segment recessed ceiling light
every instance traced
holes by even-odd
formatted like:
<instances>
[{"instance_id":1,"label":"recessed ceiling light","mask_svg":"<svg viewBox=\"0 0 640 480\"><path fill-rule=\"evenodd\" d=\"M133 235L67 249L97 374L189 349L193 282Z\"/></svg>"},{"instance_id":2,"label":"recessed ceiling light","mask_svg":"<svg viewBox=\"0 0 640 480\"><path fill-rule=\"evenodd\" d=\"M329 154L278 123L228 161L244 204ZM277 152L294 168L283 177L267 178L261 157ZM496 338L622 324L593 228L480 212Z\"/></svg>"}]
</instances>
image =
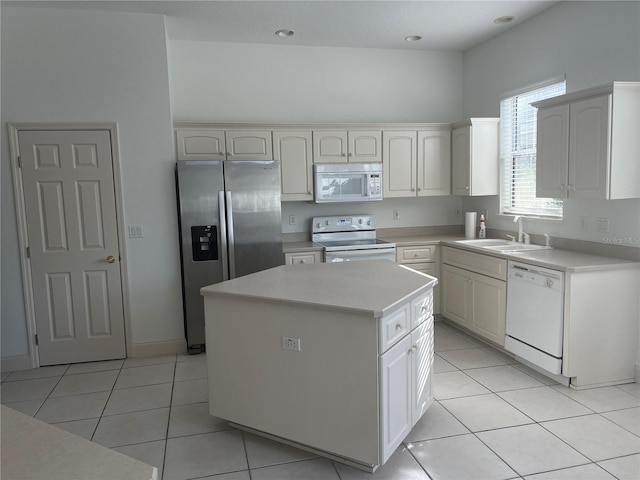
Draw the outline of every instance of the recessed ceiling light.
<instances>
[{"instance_id":1,"label":"recessed ceiling light","mask_svg":"<svg viewBox=\"0 0 640 480\"><path fill-rule=\"evenodd\" d=\"M408 42L413 42L418 41L422 39L422 36L418 35L410 35L404 38Z\"/></svg>"},{"instance_id":2,"label":"recessed ceiling light","mask_svg":"<svg viewBox=\"0 0 640 480\"><path fill-rule=\"evenodd\" d=\"M496 24L506 24L511 22L516 19L515 18L514 16L502 16L493 20L493 23Z\"/></svg>"},{"instance_id":3,"label":"recessed ceiling light","mask_svg":"<svg viewBox=\"0 0 640 480\"><path fill-rule=\"evenodd\" d=\"M280 37L289 37L294 35L294 33L292 30L284 29L280 29L275 32L276 35Z\"/></svg>"}]
</instances>

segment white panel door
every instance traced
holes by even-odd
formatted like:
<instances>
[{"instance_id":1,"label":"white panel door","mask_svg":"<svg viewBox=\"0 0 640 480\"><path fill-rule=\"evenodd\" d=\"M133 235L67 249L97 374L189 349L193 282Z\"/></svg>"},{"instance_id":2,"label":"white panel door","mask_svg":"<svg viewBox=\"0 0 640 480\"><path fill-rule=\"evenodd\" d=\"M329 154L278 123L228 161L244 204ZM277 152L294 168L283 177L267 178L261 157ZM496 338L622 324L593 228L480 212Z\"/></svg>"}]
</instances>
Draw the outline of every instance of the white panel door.
<instances>
[{"instance_id":1,"label":"white panel door","mask_svg":"<svg viewBox=\"0 0 640 480\"><path fill-rule=\"evenodd\" d=\"M470 165L471 159L470 155L471 143L471 127L467 126L459 128L453 130L452 135L452 170L451 174L452 184L452 194L466 196L471 195L470 186L471 179L470 176Z\"/></svg>"},{"instance_id":2,"label":"white panel door","mask_svg":"<svg viewBox=\"0 0 640 480\"><path fill-rule=\"evenodd\" d=\"M432 377L434 350L434 331L433 318L431 315L427 320L417 327L411 334L411 359L412 381L412 426L415 425L433 402L432 383Z\"/></svg>"},{"instance_id":3,"label":"white panel door","mask_svg":"<svg viewBox=\"0 0 640 480\"><path fill-rule=\"evenodd\" d=\"M380 357L381 387L381 411L382 463L387 460L410 431L412 427L411 422L412 418L411 411L412 403L411 395L412 383L409 353L411 346L411 336L407 335L400 342Z\"/></svg>"},{"instance_id":4,"label":"white panel door","mask_svg":"<svg viewBox=\"0 0 640 480\"><path fill-rule=\"evenodd\" d=\"M384 198L399 197L416 197L416 156L417 152L416 143L417 131L383 131L383 172Z\"/></svg>"},{"instance_id":5,"label":"white panel door","mask_svg":"<svg viewBox=\"0 0 640 480\"><path fill-rule=\"evenodd\" d=\"M28 237L40 365L44 365L112 359L125 357L124 322L110 132L106 131L19 131L19 143Z\"/></svg>"},{"instance_id":6,"label":"white panel door","mask_svg":"<svg viewBox=\"0 0 640 480\"><path fill-rule=\"evenodd\" d=\"M428 196L451 195L451 135L450 131L418 131L417 181L417 196Z\"/></svg>"},{"instance_id":7,"label":"white panel door","mask_svg":"<svg viewBox=\"0 0 640 480\"><path fill-rule=\"evenodd\" d=\"M568 190L568 171L569 105L560 105L554 107L539 109L537 117L536 190L536 196L546 198L566 198Z\"/></svg>"},{"instance_id":8,"label":"white panel door","mask_svg":"<svg viewBox=\"0 0 640 480\"><path fill-rule=\"evenodd\" d=\"M587 198L606 199L608 195L609 175L608 171L610 147L609 139L611 108L611 95L606 95L576 102L570 105L569 136L569 181L570 189L569 196L573 198Z\"/></svg>"},{"instance_id":9,"label":"white panel door","mask_svg":"<svg viewBox=\"0 0 640 480\"><path fill-rule=\"evenodd\" d=\"M313 173L312 150L312 136L311 131L273 131L273 140L274 160L280 161L281 173L281 201L306 201L313 200Z\"/></svg>"},{"instance_id":10,"label":"white panel door","mask_svg":"<svg viewBox=\"0 0 640 480\"><path fill-rule=\"evenodd\" d=\"M381 148L382 136L381 131L370 130L372 131L348 131L348 162L365 162L369 163L374 162L382 162Z\"/></svg>"},{"instance_id":11,"label":"white panel door","mask_svg":"<svg viewBox=\"0 0 640 480\"><path fill-rule=\"evenodd\" d=\"M344 130L324 130L313 132L313 163L343 163L347 162L347 132Z\"/></svg>"}]
</instances>

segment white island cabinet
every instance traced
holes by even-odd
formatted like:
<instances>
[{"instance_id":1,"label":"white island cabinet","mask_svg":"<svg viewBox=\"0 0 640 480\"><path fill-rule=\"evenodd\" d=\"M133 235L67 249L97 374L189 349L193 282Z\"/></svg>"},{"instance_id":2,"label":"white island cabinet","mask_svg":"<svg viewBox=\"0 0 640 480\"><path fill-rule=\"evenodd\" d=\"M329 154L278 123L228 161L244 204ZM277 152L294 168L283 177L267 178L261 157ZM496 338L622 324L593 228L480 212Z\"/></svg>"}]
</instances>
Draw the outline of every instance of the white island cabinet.
<instances>
[{"instance_id":1,"label":"white island cabinet","mask_svg":"<svg viewBox=\"0 0 640 480\"><path fill-rule=\"evenodd\" d=\"M355 262L285 265L203 288L206 330L210 414L227 420L232 425L371 472L386 462L432 402L433 330L433 288L438 279L383 260Z\"/></svg>"}]
</instances>

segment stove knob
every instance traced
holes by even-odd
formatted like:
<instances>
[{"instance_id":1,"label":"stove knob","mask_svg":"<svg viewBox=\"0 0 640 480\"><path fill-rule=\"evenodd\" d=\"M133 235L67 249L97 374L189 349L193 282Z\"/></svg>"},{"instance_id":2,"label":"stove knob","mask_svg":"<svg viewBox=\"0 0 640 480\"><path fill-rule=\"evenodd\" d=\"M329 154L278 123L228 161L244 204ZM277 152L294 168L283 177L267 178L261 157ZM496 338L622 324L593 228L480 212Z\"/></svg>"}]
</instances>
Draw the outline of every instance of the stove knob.
<instances>
[{"instance_id":1,"label":"stove knob","mask_svg":"<svg viewBox=\"0 0 640 480\"><path fill-rule=\"evenodd\" d=\"M361 224L363 223L363 219L359 218L361 219L358 219L358 223Z\"/></svg>"},{"instance_id":2,"label":"stove knob","mask_svg":"<svg viewBox=\"0 0 640 480\"><path fill-rule=\"evenodd\" d=\"M328 227L330 225L330 221L328 220L326 220L325 223Z\"/></svg>"}]
</instances>

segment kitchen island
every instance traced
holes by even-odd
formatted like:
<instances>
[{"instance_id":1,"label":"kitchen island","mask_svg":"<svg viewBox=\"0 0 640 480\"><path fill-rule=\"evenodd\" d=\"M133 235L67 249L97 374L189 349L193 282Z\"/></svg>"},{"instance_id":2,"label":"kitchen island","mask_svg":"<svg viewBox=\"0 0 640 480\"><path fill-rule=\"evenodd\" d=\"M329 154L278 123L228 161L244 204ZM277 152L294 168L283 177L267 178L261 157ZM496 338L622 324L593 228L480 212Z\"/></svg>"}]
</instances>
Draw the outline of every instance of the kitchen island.
<instances>
[{"instance_id":1,"label":"kitchen island","mask_svg":"<svg viewBox=\"0 0 640 480\"><path fill-rule=\"evenodd\" d=\"M234 426L373 472L388 459L432 402L431 378L433 361L433 290L437 279L385 260L282 266L203 288L205 314L210 414L227 420Z\"/></svg>"}]
</instances>

